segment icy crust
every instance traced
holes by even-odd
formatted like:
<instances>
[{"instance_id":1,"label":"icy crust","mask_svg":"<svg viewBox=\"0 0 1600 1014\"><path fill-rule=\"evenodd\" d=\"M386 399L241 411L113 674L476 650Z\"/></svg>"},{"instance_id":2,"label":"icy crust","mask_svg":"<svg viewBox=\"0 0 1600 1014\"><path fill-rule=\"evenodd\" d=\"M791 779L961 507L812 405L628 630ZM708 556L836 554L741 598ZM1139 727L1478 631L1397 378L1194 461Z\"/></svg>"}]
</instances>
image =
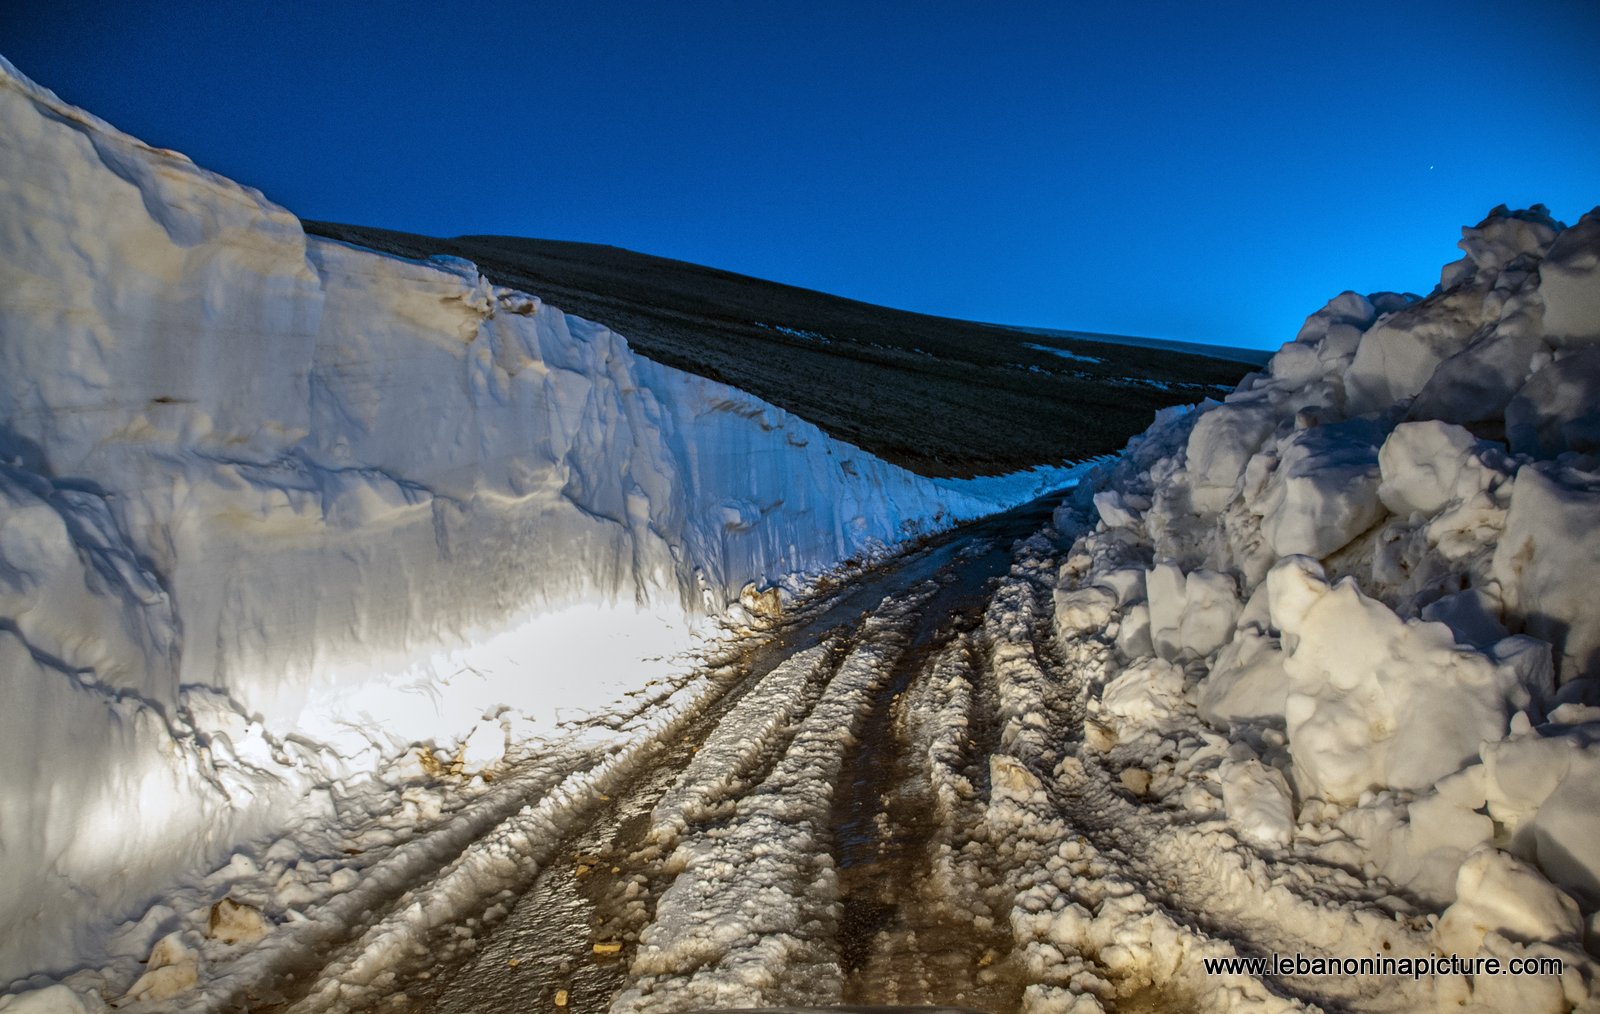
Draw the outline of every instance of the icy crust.
<instances>
[{"instance_id":1,"label":"icy crust","mask_svg":"<svg viewBox=\"0 0 1600 1014\"><path fill-rule=\"evenodd\" d=\"M1595 966L1584 950L1600 946L1600 630L1591 589L1600 556L1600 208L1567 230L1538 207L1521 213L1499 208L1463 235L1464 259L1448 266L1430 296L1344 293L1308 319L1298 337L1223 402L1167 411L1113 463L1098 468L1057 516L1063 532L1081 532L1055 579L1053 623L1060 651L1091 671L1084 756L1125 772L1122 789L1170 807L1223 817L1237 840L1264 854L1355 870L1438 918L1426 943L1443 953L1564 955L1567 975L1437 982L1412 999L1430 1005L1555 1010L1595 1002ZM1109 924L1097 919L1067 933L1060 915L1038 937L1082 949ZM1064 994L1036 995L1042 1007L1070 1007ZM1124 995L1113 974L1097 996Z\"/></svg>"},{"instance_id":2,"label":"icy crust","mask_svg":"<svg viewBox=\"0 0 1600 1014\"><path fill-rule=\"evenodd\" d=\"M0 65L0 587L0 743L17 776L0 788L0 982L42 966L71 967L98 944L86 926L131 911L171 874L216 862L233 845L319 805L312 787L365 772L417 741L464 747L475 761L493 761L510 735L541 733L644 682L648 660L682 650L695 623L760 588L1016 502L1061 472L962 484L934 483L886 464L751 396L635 357L621 336L486 281L465 261L407 261L304 236L297 218L257 193L120 133ZM775 590L734 608L768 609L782 599Z\"/></svg>"}]
</instances>

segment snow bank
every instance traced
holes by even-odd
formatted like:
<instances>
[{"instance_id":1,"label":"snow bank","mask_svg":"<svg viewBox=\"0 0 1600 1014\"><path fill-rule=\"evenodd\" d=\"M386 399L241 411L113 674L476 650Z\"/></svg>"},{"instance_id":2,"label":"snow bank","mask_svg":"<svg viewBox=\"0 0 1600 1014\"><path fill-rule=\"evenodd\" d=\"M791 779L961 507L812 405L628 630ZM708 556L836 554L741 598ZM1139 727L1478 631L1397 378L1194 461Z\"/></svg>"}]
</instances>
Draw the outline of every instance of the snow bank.
<instances>
[{"instance_id":1,"label":"snow bank","mask_svg":"<svg viewBox=\"0 0 1600 1014\"><path fill-rule=\"evenodd\" d=\"M1238 755L1210 768L1205 793L1184 790L1169 801L1220 809L1245 839L1268 849L1303 847L1348 862L1353 841L1356 860L1445 913L1435 939L1443 950L1582 948L1582 923L1600 911L1600 799L1600 625L1591 590L1600 548L1600 208L1568 230L1538 207L1517 213L1499 207L1461 239L1466 258L1445 267L1439 288L1427 296L1344 293L1308 319L1298 336L1222 402L1166 412L1124 454L1078 487L1072 517L1094 522L1060 567L1055 629L1064 646L1092 641L1114 648L1119 667L1099 685L1089 743L1115 744L1123 763L1146 741L1162 764L1183 721L1207 724L1230 739ZM1477 1002L1493 1007L1499 987L1483 984Z\"/></svg>"},{"instance_id":2,"label":"snow bank","mask_svg":"<svg viewBox=\"0 0 1600 1014\"><path fill-rule=\"evenodd\" d=\"M68 967L95 942L89 925L134 911L166 877L221 859L232 845L327 802L314 786L365 771L414 742L467 743L475 763L493 759L508 729L538 733L643 681L644 660L681 650L697 617L723 610L749 582L761 587L1023 499L1054 473L1003 482L934 483L884 463L745 393L635 357L621 336L483 279L473 265L452 259L412 262L305 236L296 217L250 190L124 135L0 65L0 583L0 744L12 774L0 789L0 981L41 966Z\"/></svg>"}]
</instances>

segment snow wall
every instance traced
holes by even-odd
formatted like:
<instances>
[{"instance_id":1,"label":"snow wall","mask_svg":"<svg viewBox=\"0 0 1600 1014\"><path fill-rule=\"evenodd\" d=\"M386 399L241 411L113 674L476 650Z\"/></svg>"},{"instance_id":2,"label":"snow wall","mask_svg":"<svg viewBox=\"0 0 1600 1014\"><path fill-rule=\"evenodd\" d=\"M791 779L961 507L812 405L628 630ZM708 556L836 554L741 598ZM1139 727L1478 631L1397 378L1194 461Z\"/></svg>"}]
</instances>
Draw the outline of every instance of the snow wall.
<instances>
[{"instance_id":1,"label":"snow wall","mask_svg":"<svg viewBox=\"0 0 1600 1014\"><path fill-rule=\"evenodd\" d=\"M0 64L0 726L0 978L73 966L106 921L137 910L165 881L332 799L321 787L419 742L452 743L486 721L495 739L518 718L524 732L549 729L566 706L600 706L650 672L639 660L683 648L696 619L722 611L747 582L764 584L1030 498L1038 484L935 483L885 463L750 395L634 356L621 337L523 294L491 286L466 261L413 262L306 236L297 218L253 191L128 137Z\"/></svg>"},{"instance_id":2,"label":"snow wall","mask_svg":"<svg viewBox=\"0 0 1600 1014\"><path fill-rule=\"evenodd\" d=\"M1566 229L1538 206L1523 212L1496 209L1459 242L1467 256L1445 267L1430 296L1343 293L1310 317L1297 337L1222 402L1167 411L1112 464L1097 469L1074 493L1077 508L1097 521L1064 562L1055 601L1059 636L1113 639L1124 670L1091 705L1091 722L1128 725L1126 715L1177 715L1185 707L1231 741L1221 794L1229 819L1247 839L1271 849L1306 848L1333 864L1384 876L1401 891L1447 913L1436 928L1440 952L1506 951L1508 941L1543 941L1600 952L1600 545L1600 208Z\"/></svg>"}]
</instances>

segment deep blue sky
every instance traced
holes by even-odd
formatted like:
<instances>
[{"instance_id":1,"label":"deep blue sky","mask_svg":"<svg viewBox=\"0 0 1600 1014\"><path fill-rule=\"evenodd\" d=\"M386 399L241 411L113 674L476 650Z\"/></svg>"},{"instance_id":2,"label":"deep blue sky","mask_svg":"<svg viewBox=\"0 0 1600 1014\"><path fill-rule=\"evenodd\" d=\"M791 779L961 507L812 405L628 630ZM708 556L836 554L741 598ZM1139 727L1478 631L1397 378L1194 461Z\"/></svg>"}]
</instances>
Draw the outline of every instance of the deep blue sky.
<instances>
[{"instance_id":1,"label":"deep blue sky","mask_svg":"<svg viewBox=\"0 0 1600 1014\"><path fill-rule=\"evenodd\" d=\"M129 132L255 187L300 215L436 234L496 233L603 242L915 310L981 320L1259 346L1290 339L1303 318L1342 288L1429 290L1459 233L1497 203L1543 202L1568 223L1600 201L1600 4L1591 2L1298 3L1020 4L759 2L421 4L96 2L0 3L0 52L32 78Z\"/></svg>"}]
</instances>

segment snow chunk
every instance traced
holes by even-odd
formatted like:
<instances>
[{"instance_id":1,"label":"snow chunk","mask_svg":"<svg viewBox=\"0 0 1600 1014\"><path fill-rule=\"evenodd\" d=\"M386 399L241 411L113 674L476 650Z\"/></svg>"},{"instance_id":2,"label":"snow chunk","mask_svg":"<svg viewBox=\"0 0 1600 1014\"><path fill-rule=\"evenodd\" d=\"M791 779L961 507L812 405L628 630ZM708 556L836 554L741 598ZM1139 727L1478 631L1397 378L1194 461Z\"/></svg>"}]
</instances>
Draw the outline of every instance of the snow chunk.
<instances>
[{"instance_id":1,"label":"snow chunk","mask_svg":"<svg viewBox=\"0 0 1600 1014\"><path fill-rule=\"evenodd\" d=\"M1498 273L1514 260L1525 255L1541 256L1548 249L1564 227L1550 216L1544 205L1536 204L1528 209L1511 211L1504 205L1496 206L1477 227L1462 227L1463 238L1457 244L1478 273Z\"/></svg>"},{"instance_id":2,"label":"snow chunk","mask_svg":"<svg viewBox=\"0 0 1600 1014\"><path fill-rule=\"evenodd\" d=\"M1457 424L1483 424L1491 432L1499 427L1507 404L1535 370L1549 359L1549 348L1524 305L1515 326L1503 318L1495 328L1480 333L1467 346L1442 361L1410 405L1407 416L1416 420L1436 419Z\"/></svg>"},{"instance_id":3,"label":"snow chunk","mask_svg":"<svg viewBox=\"0 0 1600 1014\"><path fill-rule=\"evenodd\" d=\"M267 933L267 927L259 909L230 898L223 898L212 906L208 920L207 935L226 944L248 943L259 939Z\"/></svg>"},{"instance_id":4,"label":"snow chunk","mask_svg":"<svg viewBox=\"0 0 1600 1014\"><path fill-rule=\"evenodd\" d=\"M1543 327L1547 339L1558 346L1570 346L1600 341L1600 208L1591 211L1554 240L1540 265L1539 293L1544 304Z\"/></svg>"},{"instance_id":5,"label":"snow chunk","mask_svg":"<svg viewBox=\"0 0 1600 1014\"><path fill-rule=\"evenodd\" d=\"M1118 650L1124 658L1132 659L1149 655L1155 651L1151 636L1150 613L1148 604L1141 602L1126 609L1121 616L1115 641Z\"/></svg>"},{"instance_id":6,"label":"snow chunk","mask_svg":"<svg viewBox=\"0 0 1600 1014\"><path fill-rule=\"evenodd\" d=\"M1278 646L1278 640L1254 629L1241 629L1229 643L1221 649L1208 675L1196 688L1196 705L1200 717L1213 726L1227 731L1232 726L1263 723L1276 724L1282 723L1290 680L1284 668L1284 657Z\"/></svg>"},{"instance_id":7,"label":"snow chunk","mask_svg":"<svg viewBox=\"0 0 1600 1014\"><path fill-rule=\"evenodd\" d=\"M1187 603L1187 586L1183 571L1175 563L1163 562L1147 572L1145 584L1148 598L1151 640L1155 651L1160 657L1170 660L1177 657L1182 648L1181 633L1182 616Z\"/></svg>"},{"instance_id":8,"label":"snow chunk","mask_svg":"<svg viewBox=\"0 0 1600 1014\"><path fill-rule=\"evenodd\" d=\"M1291 794L1287 782L1279 771L1252 758L1242 760L1228 759L1219 768L1224 808L1229 822L1249 841L1270 847L1285 847L1292 841L1295 826Z\"/></svg>"},{"instance_id":9,"label":"snow chunk","mask_svg":"<svg viewBox=\"0 0 1600 1014\"><path fill-rule=\"evenodd\" d=\"M1500 603L1483 588L1472 588L1444 596L1423 608L1421 618L1428 621L1443 623L1450 628L1458 643L1486 650L1509 637L1509 632L1500 619ZM1548 644L1544 651L1548 658Z\"/></svg>"},{"instance_id":10,"label":"snow chunk","mask_svg":"<svg viewBox=\"0 0 1600 1014\"><path fill-rule=\"evenodd\" d=\"M1150 635L1154 652L1163 658L1175 659L1186 653L1198 657L1208 657L1229 640L1241 608L1233 577L1208 570L1196 570L1186 576L1176 564L1166 561L1146 573L1144 582L1148 600Z\"/></svg>"},{"instance_id":11,"label":"snow chunk","mask_svg":"<svg viewBox=\"0 0 1600 1014\"><path fill-rule=\"evenodd\" d=\"M1096 573L1093 584L1112 592L1119 608L1145 599L1145 570L1137 567L1119 567L1109 571Z\"/></svg>"},{"instance_id":12,"label":"snow chunk","mask_svg":"<svg viewBox=\"0 0 1600 1014\"><path fill-rule=\"evenodd\" d=\"M1139 524L1141 512L1149 508L1151 502L1146 498L1114 491L1103 491L1095 494L1093 499L1094 505L1102 521L1108 528L1135 527Z\"/></svg>"},{"instance_id":13,"label":"snow chunk","mask_svg":"<svg viewBox=\"0 0 1600 1014\"><path fill-rule=\"evenodd\" d=\"M1508 299L1528 277L1526 263L1541 254L1562 228L1539 206L1524 212L1508 212L1502 205L1475 228L1464 228L1460 246L1469 256L1444 269L1439 292L1382 319L1365 334L1345 377L1348 412L1353 415L1383 410L1396 402L1418 396L1442 363L1467 347L1480 328L1498 318Z\"/></svg>"},{"instance_id":14,"label":"snow chunk","mask_svg":"<svg viewBox=\"0 0 1600 1014\"><path fill-rule=\"evenodd\" d=\"M1330 364L1322 357L1320 347L1297 343L1290 343L1281 347L1268 363L1268 372L1275 384L1287 388L1298 388L1303 387L1320 378L1327 372ZM1342 328L1338 333L1342 336L1344 332Z\"/></svg>"},{"instance_id":15,"label":"snow chunk","mask_svg":"<svg viewBox=\"0 0 1600 1014\"><path fill-rule=\"evenodd\" d=\"M1278 412L1271 404L1261 401L1231 401L1200 415L1189 435L1186 448L1186 457L1193 505L1198 510L1214 512L1222 509L1236 495L1247 464L1278 425Z\"/></svg>"},{"instance_id":16,"label":"snow chunk","mask_svg":"<svg viewBox=\"0 0 1600 1014\"><path fill-rule=\"evenodd\" d=\"M1235 624L1242 609L1234 579L1228 575L1208 570L1196 570L1188 575L1185 584L1185 604L1179 627L1179 641L1183 650L1200 657L1209 657L1232 638Z\"/></svg>"},{"instance_id":17,"label":"snow chunk","mask_svg":"<svg viewBox=\"0 0 1600 1014\"><path fill-rule=\"evenodd\" d=\"M1317 426L1295 432L1281 449L1277 467L1254 509L1263 515L1262 532L1279 556L1302 554L1321 558L1330 555L1383 516L1383 507L1377 496L1380 476L1377 445L1382 437L1376 426L1364 420L1351 420L1341 423Z\"/></svg>"},{"instance_id":18,"label":"snow chunk","mask_svg":"<svg viewBox=\"0 0 1600 1014\"><path fill-rule=\"evenodd\" d=\"M163 938L155 945L146 963L147 970L130 988L122 1000L154 1002L171 999L193 988L198 981L199 957L198 952L184 944L181 933L175 932Z\"/></svg>"},{"instance_id":19,"label":"snow chunk","mask_svg":"<svg viewBox=\"0 0 1600 1014\"><path fill-rule=\"evenodd\" d=\"M1292 649L1297 640L1294 631L1303 624L1307 613L1327 592L1329 585L1321 564L1311 557L1299 555L1282 558L1268 573L1266 581L1268 608L1271 624L1285 634L1285 646Z\"/></svg>"},{"instance_id":20,"label":"snow chunk","mask_svg":"<svg viewBox=\"0 0 1600 1014\"><path fill-rule=\"evenodd\" d=\"M1385 787L1424 789L1477 755L1480 743L1504 736L1509 699L1517 695L1516 674L1480 653L1457 648L1450 629L1441 624L1404 620L1346 579L1314 597L1302 612L1290 608L1273 614L1291 643L1284 666L1292 681L1284 712L1296 776L1305 792L1336 801L1354 802L1365 790ZM1305 572L1301 564L1276 567L1272 576Z\"/></svg>"},{"instance_id":21,"label":"snow chunk","mask_svg":"<svg viewBox=\"0 0 1600 1014\"><path fill-rule=\"evenodd\" d=\"M1558 358L1533 375L1505 408L1506 436L1513 452L1540 458L1551 458L1567 451L1590 453L1600 452L1600 348L1589 348Z\"/></svg>"},{"instance_id":22,"label":"snow chunk","mask_svg":"<svg viewBox=\"0 0 1600 1014\"><path fill-rule=\"evenodd\" d=\"M1361 331L1368 329L1377 317L1378 311L1369 299L1355 292L1346 290L1307 318L1295 338L1296 343L1312 344L1323 340L1334 327L1349 326Z\"/></svg>"},{"instance_id":23,"label":"snow chunk","mask_svg":"<svg viewBox=\"0 0 1600 1014\"><path fill-rule=\"evenodd\" d=\"M1452 501L1463 500L1488 488L1498 474L1487 468L1474 452L1480 443L1465 428L1436 421L1400 423L1384 442L1378 456L1381 478L1377 493L1384 506L1402 518L1412 514L1432 516Z\"/></svg>"},{"instance_id":24,"label":"snow chunk","mask_svg":"<svg viewBox=\"0 0 1600 1014\"><path fill-rule=\"evenodd\" d=\"M1184 686L1183 670L1163 659L1149 658L1136 661L1103 687L1100 700L1103 711L1112 716L1139 725L1156 724L1179 708Z\"/></svg>"},{"instance_id":25,"label":"snow chunk","mask_svg":"<svg viewBox=\"0 0 1600 1014\"><path fill-rule=\"evenodd\" d=\"M1347 412L1356 415L1383 410L1398 401L1417 395L1443 361L1464 347L1482 324L1482 293L1471 289L1450 289L1382 319L1364 334L1344 378Z\"/></svg>"},{"instance_id":26,"label":"snow chunk","mask_svg":"<svg viewBox=\"0 0 1600 1014\"><path fill-rule=\"evenodd\" d=\"M87 1014L87 1009L78 995L65 985L57 984L43 988L0 998L0 1010L8 1014Z\"/></svg>"},{"instance_id":27,"label":"snow chunk","mask_svg":"<svg viewBox=\"0 0 1600 1014\"><path fill-rule=\"evenodd\" d=\"M1552 734L1527 733L1483 746L1482 757L1486 780L1485 793L1489 814L1507 830L1512 851L1525 860L1538 863L1548 877L1593 908L1600 905L1600 725L1591 723L1564 730L1546 730Z\"/></svg>"},{"instance_id":28,"label":"snow chunk","mask_svg":"<svg viewBox=\"0 0 1600 1014\"><path fill-rule=\"evenodd\" d=\"M1105 628L1117 604L1115 592L1097 585L1070 591L1056 590L1054 595L1056 628L1059 636L1064 639L1087 633L1093 633Z\"/></svg>"},{"instance_id":29,"label":"snow chunk","mask_svg":"<svg viewBox=\"0 0 1600 1014\"><path fill-rule=\"evenodd\" d=\"M1546 880L1537 870L1488 844L1474 850L1459 869L1456 891L1457 899L1443 914L1435 932L1442 951L1464 954L1478 953L1490 931L1517 942L1581 940L1583 923L1576 903Z\"/></svg>"},{"instance_id":30,"label":"snow chunk","mask_svg":"<svg viewBox=\"0 0 1600 1014\"><path fill-rule=\"evenodd\" d=\"M1423 795L1409 805L1405 837L1406 851L1419 864L1406 880L1411 889L1442 904L1455 900L1457 872L1465 855L1494 836L1494 820L1478 811L1485 805L1485 773L1482 765L1473 765L1440 781L1433 792Z\"/></svg>"},{"instance_id":31,"label":"snow chunk","mask_svg":"<svg viewBox=\"0 0 1600 1014\"><path fill-rule=\"evenodd\" d=\"M1516 477L1504 533L1493 558L1493 573L1503 588L1507 613L1520 618L1527 633L1552 643L1559 653L1559 677L1563 682L1578 676L1600 676L1600 625L1594 622L1594 595L1591 578L1600 568L1600 476L1538 465L1521 468Z\"/></svg>"}]
</instances>

